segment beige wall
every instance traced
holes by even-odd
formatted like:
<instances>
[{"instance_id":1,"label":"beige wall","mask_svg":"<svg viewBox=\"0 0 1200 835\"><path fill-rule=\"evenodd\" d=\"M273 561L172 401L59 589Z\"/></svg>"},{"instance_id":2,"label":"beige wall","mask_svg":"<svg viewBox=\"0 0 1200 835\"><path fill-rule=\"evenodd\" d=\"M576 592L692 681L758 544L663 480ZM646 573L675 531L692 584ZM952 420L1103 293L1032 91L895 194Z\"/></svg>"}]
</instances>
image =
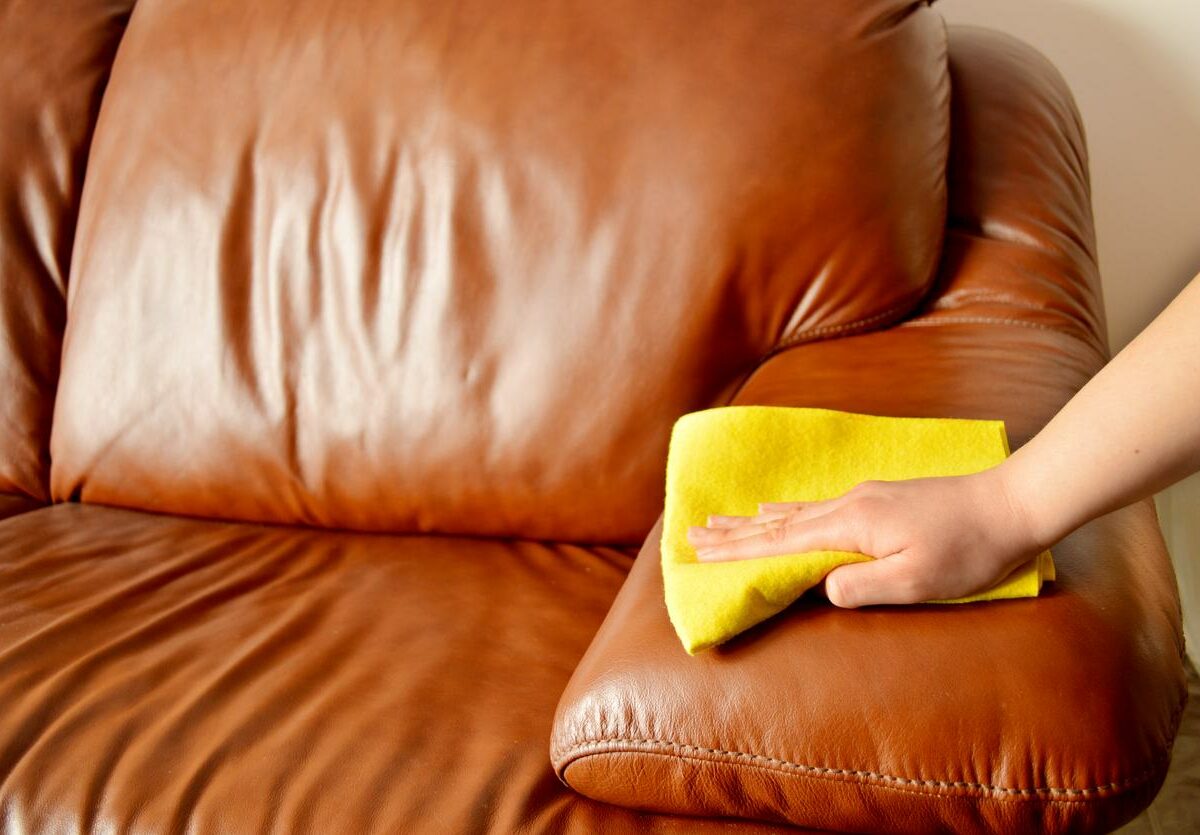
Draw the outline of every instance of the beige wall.
<instances>
[{"instance_id":1,"label":"beige wall","mask_svg":"<svg viewBox=\"0 0 1200 835\"><path fill-rule=\"evenodd\" d=\"M1128 343L1200 269L1200 0L942 0L936 6L950 23L977 23L1012 33L1040 49L1060 68L1075 93L1087 129L1101 269L1113 351ZM1160 495L1158 505L1180 583L1192 658L1200 658L1200 475Z\"/></svg>"}]
</instances>

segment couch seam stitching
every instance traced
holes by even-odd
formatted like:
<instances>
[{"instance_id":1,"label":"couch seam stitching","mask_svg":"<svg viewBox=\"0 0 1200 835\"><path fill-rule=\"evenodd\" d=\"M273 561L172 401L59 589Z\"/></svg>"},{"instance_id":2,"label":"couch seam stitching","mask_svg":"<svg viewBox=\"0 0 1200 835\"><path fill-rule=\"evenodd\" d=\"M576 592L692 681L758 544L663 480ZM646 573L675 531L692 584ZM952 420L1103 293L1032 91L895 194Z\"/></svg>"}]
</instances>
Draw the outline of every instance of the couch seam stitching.
<instances>
[{"instance_id":1,"label":"couch seam stitching","mask_svg":"<svg viewBox=\"0 0 1200 835\"><path fill-rule=\"evenodd\" d=\"M576 758L582 754L583 747L603 743L664 746L675 751L723 755L748 760L754 765L762 764L792 768L802 773L826 776L843 776L872 779L901 785L937 788L981 790L1011 796L1065 795L1077 797L1124 789L1143 782L1154 774L1169 753L1160 755L1152 764L1138 774L1120 781L1081 789L1061 787L1036 787L1024 789L963 781L948 781L911 778L871 771L814 766L762 755L655 739L601 738L580 741L568 751L559 751L557 759ZM596 753L622 753L613 751Z\"/></svg>"},{"instance_id":2,"label":"couch seam stitching","mask_svg":"<svg viewBox=\"0 0 1200 835\"><path fill-rule=\"evenodd\" d=\"M1004 324L1036 329L1073 337L1076 335L1064 328L1057 327L1027 320L995 317L944 316L932 314L925 318L913 319L900 323L899 327L926 327L944 324Z\"/></svg>"},{"instance_id":3,"label":"couch seam stitching","mask_svg":"<svg viewBox=\"0 0 1200 835\"><path fill-rule=\"evenodd\" d=\"M773 348L771 354L793 346L808 339L866 326L898 314L912 310L914 306L919 304L924 295L924 292L915 299L896 304L870 316L844 323L819 326L797 332L777 343Z\"/></svg>"},{"instance_id":4,"label":"couch seam stitching","mask_svg":"<svg viewBox=\"0 0 1200 835\"><path fill-rule=\"evenodd\" d=\"M880 790L907 794L925 798L936 798L954 800L973 800L999 802L1011 801L1018 802L1024 801L1028 796L1014 793L1021 791L1034 792L1039 790L1012 790L1001 787L991 788L992 794L984 792L977 794L943 794L936 791L928 791L919 786L889 784L888 782L872 783L866 780L848 781L847 782ZM826 775L789 771L769 764L750 762L745 767L769 771L803 779L827 779ZM1040 789L1042 795L1049 795L1042 801L1048 804L1069 805L1090 802L1087 798L1076 795L1055 797L1046 789ZM589 756L600 756L637 753L648 756L669 757L674 755L663 751L609 751L586 754L572 759L572 763ZM1152 768L1135 778L1130 778L1131 782L1119 784L1113 794L1119 794L1132 788L1138 788L1154 775L1156 771ZM715 761L692 754L678 754L679 758L711 763ZM1109 790L1106 786L1090 789L1094 794L1101 790ZM880 775L886 779L890 775Z\"/></svg>"}]
</instances>

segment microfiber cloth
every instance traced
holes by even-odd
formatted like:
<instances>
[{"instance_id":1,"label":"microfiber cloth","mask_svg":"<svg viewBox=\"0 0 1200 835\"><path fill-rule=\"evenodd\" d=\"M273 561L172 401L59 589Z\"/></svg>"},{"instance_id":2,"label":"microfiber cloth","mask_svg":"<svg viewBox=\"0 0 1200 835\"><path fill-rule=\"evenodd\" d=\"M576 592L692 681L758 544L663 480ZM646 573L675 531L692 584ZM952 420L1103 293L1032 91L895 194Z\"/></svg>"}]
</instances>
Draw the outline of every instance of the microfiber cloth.
<instances>
[{"instance_id":1,"label":"microfiber cloth","mask_svg":"<svg viewBox=\"0 0 1200 835\"><path fill-rule=\"evenodd\" d=\"M718 408L685 415L676 422L670 443L661 552L666 604L672 624L689 655L721 643L784 609L839 565L872 559L865 555L846 552L813 552L725 562L700 563L687 539L688 527L705 525L709 515L755 515L760 502L812 502L838 497L860 482L971 474L997 465L1010 454L1003 421L880 417L821 409L746 406ZM1047 550L992 588L970 597L944 602L963 602L1037 596L1044 580L1054 580L1054 564Z\"/></svg>"}]
</instances>

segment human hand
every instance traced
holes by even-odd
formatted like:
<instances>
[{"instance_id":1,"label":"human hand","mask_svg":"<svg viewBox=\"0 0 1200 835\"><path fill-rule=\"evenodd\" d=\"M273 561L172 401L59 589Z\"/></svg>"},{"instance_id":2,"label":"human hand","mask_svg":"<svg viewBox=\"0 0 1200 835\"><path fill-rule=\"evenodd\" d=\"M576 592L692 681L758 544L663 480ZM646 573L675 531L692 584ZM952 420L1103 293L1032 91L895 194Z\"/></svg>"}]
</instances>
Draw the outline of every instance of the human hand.
<instances>
[{"instance_id":1,"label":"human hand","mask_svg":"<svg viewBox=\"0 0 1200 835\"><path fill-rule=\"evenodd\" d=\"M688 537L701 561L728 561L816 551L850 551L872 556L875 560L836 567L824 580L828 600L840 607L910 603L967 596L990 588L1046 547L1033 536L1029 515L1005 484L999 468L973 475L892 482L864 482L839 498L813 503L774 503L761 505L758 517L710 517L708 526L689 528Z\"/></svg>"}]
</instances>

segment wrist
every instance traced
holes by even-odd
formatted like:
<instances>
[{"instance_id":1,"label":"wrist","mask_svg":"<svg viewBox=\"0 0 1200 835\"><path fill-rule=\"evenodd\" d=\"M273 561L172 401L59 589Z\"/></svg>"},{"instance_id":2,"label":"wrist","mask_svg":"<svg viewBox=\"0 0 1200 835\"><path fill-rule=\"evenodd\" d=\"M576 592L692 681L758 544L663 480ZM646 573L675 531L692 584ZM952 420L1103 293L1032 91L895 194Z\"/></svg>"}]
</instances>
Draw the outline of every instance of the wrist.
<instances>
[{"instance_id":1,"label":"wrist","mask_svg":"<svg viewBox=\"0 0 1200 835\"><path fill-rule=\"evenodd\" d=\"M1001 464L984 473L992 483L991 488L998 501L1006 508L1007 515L1015 529L1012 534L1022 547L1032 553L1044 551L1062 535L1057 532L1060 525L1055 523L1052 504L1039 498L1038 492L1028 479L1023 477L1019 466L1014 465L1014 459L1010 458Z\"/></svg>"}]
</instances>

